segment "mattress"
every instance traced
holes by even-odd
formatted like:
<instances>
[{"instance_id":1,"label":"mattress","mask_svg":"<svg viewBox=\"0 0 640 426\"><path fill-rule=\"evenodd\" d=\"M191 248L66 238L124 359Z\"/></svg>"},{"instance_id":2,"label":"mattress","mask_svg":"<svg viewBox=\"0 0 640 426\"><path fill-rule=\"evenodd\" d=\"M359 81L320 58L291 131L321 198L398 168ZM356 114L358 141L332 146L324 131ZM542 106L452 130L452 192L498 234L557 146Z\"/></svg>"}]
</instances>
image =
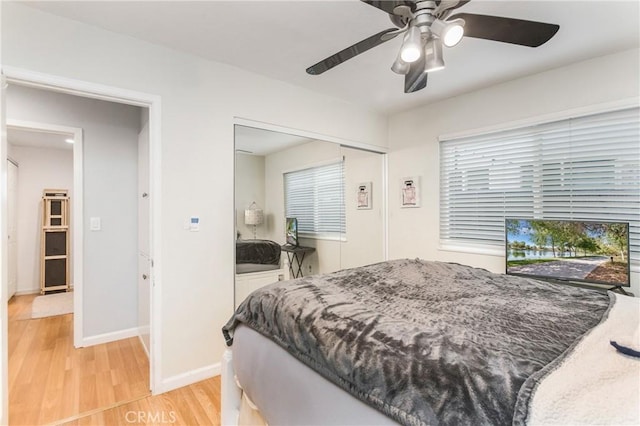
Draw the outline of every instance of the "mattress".
<instances>
[{"instance_id":1,"label":"mattress","mask_svg":"<svg viewBox=\"0 0 640 426\"><path fill-rule=\"evenodd\" d=\"M274 425L398 425L392 419L347 393L306 366L269 339L249 327L241 325L235 331L233 350L233 364L237 380L248 397L260 409L260 413L267 423Z\"/></svg>"}]
</instances>

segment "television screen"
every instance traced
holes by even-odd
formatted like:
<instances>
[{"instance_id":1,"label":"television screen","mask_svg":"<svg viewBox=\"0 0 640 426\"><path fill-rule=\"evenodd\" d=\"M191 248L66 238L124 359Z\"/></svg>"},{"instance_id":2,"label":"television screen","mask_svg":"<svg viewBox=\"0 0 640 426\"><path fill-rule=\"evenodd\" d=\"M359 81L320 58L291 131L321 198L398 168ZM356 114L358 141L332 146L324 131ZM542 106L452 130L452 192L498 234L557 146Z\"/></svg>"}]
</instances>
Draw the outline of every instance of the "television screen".
<instances>
[{"instance_id":1,"label":"television screen","mask_svg":"<svg viewBox=\"0 0 640 426\"><path fill-rule=\"evenodd\" d=\"M508 218L505 222L506 250L506 274L556 280L603 284L614 286L630 286L629 247L629 224L612 222L571 221L522 219Z\"/></svg>"},{"instance_id":2,"label":"television screen","mask_svg":"<svg viewBox=\"0 0 640 426\"><path fill-rule=\"evenodd\" d=\"M298 246L298 240L297 219L295 218L286 218L286 244L291 245Z\"/></svg>"}]
</instances>

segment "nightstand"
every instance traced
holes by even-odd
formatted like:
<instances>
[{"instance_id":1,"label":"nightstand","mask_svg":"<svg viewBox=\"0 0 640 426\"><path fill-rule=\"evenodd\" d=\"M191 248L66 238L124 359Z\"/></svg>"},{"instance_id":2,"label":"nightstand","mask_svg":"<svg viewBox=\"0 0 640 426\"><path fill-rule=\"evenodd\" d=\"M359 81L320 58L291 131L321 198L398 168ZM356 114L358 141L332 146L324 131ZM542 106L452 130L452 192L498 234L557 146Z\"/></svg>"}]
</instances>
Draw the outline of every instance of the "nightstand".
<instances>
[{"instance_id":1,"label":"nightstand","mask_svg":"<svg viewBox=\"0 0 640 426\"><path fill-rule=\"evenodd\" d=\"M289 245L284 245L280 247L282 251L287 253L289 264L289 271L292 278L303 277L302 265L306 254L314 252L316 249L313 247L309 247Z\"/></svg>"}]
</instances>

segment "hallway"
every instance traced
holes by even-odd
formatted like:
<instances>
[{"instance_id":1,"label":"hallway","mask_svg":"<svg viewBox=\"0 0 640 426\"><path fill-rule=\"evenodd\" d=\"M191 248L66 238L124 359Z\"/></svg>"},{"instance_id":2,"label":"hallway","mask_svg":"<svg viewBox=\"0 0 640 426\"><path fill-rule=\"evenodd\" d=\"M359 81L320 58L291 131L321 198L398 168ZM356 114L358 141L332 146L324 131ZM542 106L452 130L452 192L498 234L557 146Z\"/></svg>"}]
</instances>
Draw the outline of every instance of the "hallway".
<instances>
[{"instance_id":1,"label":"hallway","mask_svg":"<svg viewBox=\"0 0 640 426\"><path fill-rule=\"evenodd\" d=\"M138 400L149 395L149 362L138 337L77 349L73 345L73 314L36 319L31 319L31 305L36 295L14 296L8 303L9 389L9 425L38 425L76 417L82 413L114 407L120 403Z\"/></svg>"}]
</instances>

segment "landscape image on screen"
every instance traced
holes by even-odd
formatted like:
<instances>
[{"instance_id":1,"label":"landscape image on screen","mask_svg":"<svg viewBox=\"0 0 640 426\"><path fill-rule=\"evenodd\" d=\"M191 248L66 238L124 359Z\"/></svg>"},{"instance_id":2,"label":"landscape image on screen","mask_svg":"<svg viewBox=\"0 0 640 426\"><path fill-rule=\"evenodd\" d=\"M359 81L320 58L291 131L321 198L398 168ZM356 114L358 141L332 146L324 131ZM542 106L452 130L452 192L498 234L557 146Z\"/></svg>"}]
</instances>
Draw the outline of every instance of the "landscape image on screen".
<instances>
[{"instance_id":1,"label":"landscape image on screen","mask_svg":"<svg viewBox=\"0 0 640 426\"><path fill-rule=\"evenodd\" d=\"M295 218L286 218L286 244L296 246L298 246L298 240L297 219Z\"/></svg>"},{"instance_id":2,"label":"landscape image on screen","mask_svg":"<svg viewBox=\"0 0 640 426\"><path fill-rule=\"evenodd\" d=\"M505 219L507 261L505 270L509 274L522 275L562 280L598 283L616 286L629 286L629 227L627 223L517 219Z\"/></svg>"}]
</instances>

